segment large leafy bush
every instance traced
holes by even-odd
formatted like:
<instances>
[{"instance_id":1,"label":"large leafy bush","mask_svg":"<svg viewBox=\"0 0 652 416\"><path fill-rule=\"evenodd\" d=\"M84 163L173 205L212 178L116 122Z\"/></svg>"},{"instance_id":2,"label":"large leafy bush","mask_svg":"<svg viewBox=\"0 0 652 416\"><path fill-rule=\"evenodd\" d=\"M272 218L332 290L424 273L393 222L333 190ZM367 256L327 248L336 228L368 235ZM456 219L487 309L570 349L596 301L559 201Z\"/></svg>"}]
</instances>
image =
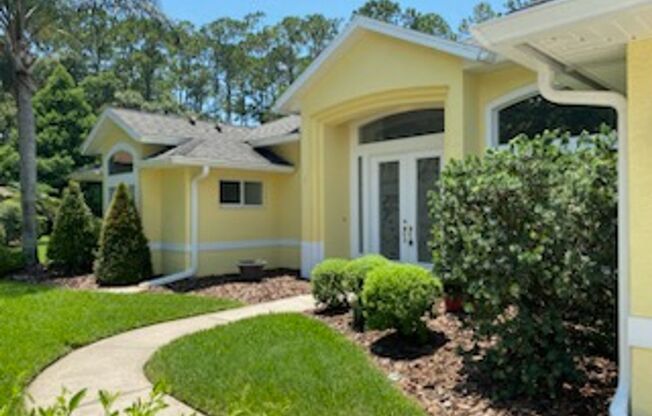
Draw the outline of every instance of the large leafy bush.
<instances>
[{"instance_id":1,"label":"large leafy bush","mask_svg":"<svg viewBox=\"0 0 652 416\"><path fill-rule=\"evenodd\" d=\"M311 273L311 285L313 295L318 302L324 305L328 308L334 309L348 306L346 290L344 288L344 271L349 261L342 259L334 258L325 260L316 266Z\"/></svg>"},{"instance_id":2,"label":"large leafy bush","mask_svg":"<svg viewBox=\"0 0 652 416\"><path fill-rule=\"evenodd\" d=\"M466 322L473 327L477 341L492 341L481 363L485 374L502 387L496 394L504 396L558 395L564 382L574 380L578 375L575 359L597 345L606 353L612 353L615 340L617 261L616 253L617 197L615 135L606 131L596 136L583 135L574 143L552 131L532 139L518 137L506 150L491 150L483 157L449 162L441 177L440 192L432 195L434 265L436 274L463 294L468 315Z\"/></svg>"},{"instance_id":3,"label":"large leafy bush","mask_svg":"<svg viewBox=\"0 0 652 416\"><path fill-rule=\"evenodd\" d=\"M94 252L97 246L98 232L94 218L89 208L86 204L79 185L72 181L64 192L63 198L55 219L52 233L48 246L48 257L54 268L69 273L77 273L91 271L94 258Z\"/></svg>"},{"instance_id":4,"label":"large leafy bush","mask_svg":"<svg viewBox=\"0 0 652 416\"><path fill-rule=\"evenodd\" d=\"M433 276L430 272L419 266L414 265L390 263L384 266L377 268L370 272L365 281L362 296L367 323L370 328L377 329L395 329L404 337L414 337L422 335L425 327L422 317L431 310L434 303L442 293L442 285L439 279Z\"/></svg>"},{"instance_id":5,"label":"large leafy bush","mask_svg":"<svg viewBox=\"0 0 652 416\"><path fill-rule=\"evenodd\" d=\"M101 233L98 254L95 269L96 278L103 284L116 285L134 284L150 278L152 274L151 256L147 240L143 232L141 221L135 205L129 194L126 185L122 183L118 186L106 215Z\"/></svg>"}]
</instances>

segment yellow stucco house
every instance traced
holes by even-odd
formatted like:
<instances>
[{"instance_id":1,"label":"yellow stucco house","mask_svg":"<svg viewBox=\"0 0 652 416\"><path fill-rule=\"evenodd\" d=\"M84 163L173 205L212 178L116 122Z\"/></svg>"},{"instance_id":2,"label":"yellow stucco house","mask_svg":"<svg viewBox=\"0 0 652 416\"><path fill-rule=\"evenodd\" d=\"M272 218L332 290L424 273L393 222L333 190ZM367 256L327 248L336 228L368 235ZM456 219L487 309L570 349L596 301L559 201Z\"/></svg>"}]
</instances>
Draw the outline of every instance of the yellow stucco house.
<instances>
[{"instance_id":1,"label":"yellow stucco house","mask_svg":"<svg viewBox=\"0 0 652 416\"><path fill-rule=\"evenodd\" d=\"M130 185L142 215L159 283L189 276L233 272L239 259L263 258L273 267L300 268L304 276L324 257L352 257L375 251L399 261L429 263L426 193L447 160L480 153L504 142L500 124L505 112L527 99L539 95L552 103L603 107L615 110L619 135L619 306L620 330L619 387L611 407L612 415L652 415L652 256L648 253L652 239L652 95L652 0L555 0L473 27L473 38L465 42L454 42L364 18L355 18L276 103L274 111L287 116L252 130L174 117L108 108L82 147L86 154L101 155L105 202L119 181Z\"/></svg>"}]
</instances>

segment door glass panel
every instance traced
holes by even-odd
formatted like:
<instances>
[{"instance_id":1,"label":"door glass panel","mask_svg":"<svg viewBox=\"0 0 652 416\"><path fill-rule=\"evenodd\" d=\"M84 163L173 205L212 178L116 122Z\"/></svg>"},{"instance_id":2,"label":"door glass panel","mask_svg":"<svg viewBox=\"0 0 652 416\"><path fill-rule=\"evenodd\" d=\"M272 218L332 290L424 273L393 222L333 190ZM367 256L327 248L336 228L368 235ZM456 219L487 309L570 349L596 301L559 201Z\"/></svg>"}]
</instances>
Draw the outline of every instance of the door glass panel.
<instances>
[{"instance_id":1,"label":"door glass panel","mask_svg":"<svg viewBox=\"0 0 652 416\"><path fill-rule=\"evenodd\" d=\"M379 163L379 222L378 226L380 231L380 253L389 259L396 260L400 260L400 203L399 168L400 166L398 161Z\"/></svg>"},{"instance_id":2,"label":"door glass panel","mask_svg":"<svg viewBox=\"0 0 652 416\"><path fill-rule=\"evenodd\" d=\"M434 190L439 176L440 162L440 158L422 158L417 160L417 225L416 229L418 257L419 262L429 263L432 262L432 254L429 245L431 234L432 223L429 210L429 200L428 195L429 191Z\"/></svg>"}]
</instances>

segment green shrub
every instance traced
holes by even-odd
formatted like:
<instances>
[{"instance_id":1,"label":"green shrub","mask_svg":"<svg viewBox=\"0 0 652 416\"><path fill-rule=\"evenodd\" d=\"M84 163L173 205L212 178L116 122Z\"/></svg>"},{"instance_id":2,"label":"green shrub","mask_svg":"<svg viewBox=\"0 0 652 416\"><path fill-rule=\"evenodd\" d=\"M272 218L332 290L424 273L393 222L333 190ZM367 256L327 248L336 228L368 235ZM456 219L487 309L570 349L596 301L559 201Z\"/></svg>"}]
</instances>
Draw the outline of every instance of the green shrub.
<instances>
[{"instance_id":1,"label":"green shrub","mask_svg":"<svg viewBox=\"0 0 652 416\"><path fill-rule=\"evenodd\" d=\"M402 336L411 337L418 336L423 333L425 325L421 318L432 309L433 304L442 293L442 285L439 279L423 268L415 265L399 264L390 264L371 271L366 279L362 293L362 298L364 306L364 313L369 327L375 329L396 329Z\"/></svg>"},{"instance_id":2,"label":"green shrub","mask_svg":"<svg viewBox=\"0 0 652 416\"><path fill-rule=\"evenodd\" d=\"M359 297L361 293L368 273L379 267L388 265L390 261L381 255L375 254L369 254L350 261L345 271L346 278L345 281L345 289Z\"/></svg>"},{"instance_id":3,"label":"green shrub","mask_svg":"<svg viewBox=\"0 0 652 416\"><path fill-rule=\"evenodd\" d=\"M345 271L345 279L344 284L347 291L353 294L351 304L353 311L353 328L359 331L363 331L365 326L364 311L364 307L361 295L365 280L369 273L379 267L385 266L391 263L388 259L378 254L369 254L350 261Z\"/></svg>"},{"instance_id":4,"label":"green shrub","mask_svg":"<svg viewBox=\"0 0 652 416\"><path fill-rule=\"evenodd\" d=\"M465 323L473 329L477 345L492 341L484 353L479 369L501 388L494 393L502 397L560 395L564 383L575 380L579 374L574 363L588 348L601 347L604 353L613 353L615 334L617 263L617 184L615 136L607 132L595 136L583 135L575 146L567 146L567 139L549 132L534 139L519 137L506 150L490 151L481 159L475 157L448 163L441 176L439 193L432 193L434 271L444 279L444 284L462 292L467 312ZM592 341L587 342L586 334L592 334Z\"/></svg>"},{"instance_id":5,"label":"green shrub","mask_svg":"<svg viewBox=\"0 0 652 416\"><path fill-rule=\"evenodd\" d=\"M311 285L313 295L318 302L329 308L339 308L348 306L347 295L344 285L344 271L348 263L347 260L336 258L325 260L316 266L311 273Z\"/></svg>"},{"instance_id":6,"label":"green shrub","mask_svg":"<svg viewBox=\"0 0 652 416\"><path fill-rule=\"evenodd\" d=\"M8 247L3 244L0 244L0 277L2 277L9 273L22 269L25 265L24 257L20 248Z\"/></svg>"},{"instance_id":7,"label":"green shrub","mask_svg":"<svg viewBox=\"0 0 652 416\"><path fill-rule=\"evenodd\" d=\"M8 244L17 242L21 239L22 223L22 211L20 201L12 198L1 202L0 205L0 223L3 227L5 232L5 240L0 243Z\"/></svg>"},{"instance_id":8,"label":"green shrub","mask_svg":"<svg viewBox=\"0 0 652 416\"><path fill-rule=\"evenodd\" d=\"M121 183L117 188L106 215L100 237L97 260L95 266L95 273L98 280L101 284L116 285L135 284L151 277L152 273L151 255L138 212L125 184Z\"/></svg>"},{"instance_id":9,"label":"green shrub","mask_svg":"<svg viewBox=\"0 0 652 416\"><path fill-rule=\"evenodd\" d=\"M78 273L91 271L94 258L94 252L97 247L98 234L94 217L86 204L79 186L76 182L71 182L64 192L62 201L54 221L53 231L47 247L48 258L54 268L69 273Z\"/></svg>"}]
</instances>

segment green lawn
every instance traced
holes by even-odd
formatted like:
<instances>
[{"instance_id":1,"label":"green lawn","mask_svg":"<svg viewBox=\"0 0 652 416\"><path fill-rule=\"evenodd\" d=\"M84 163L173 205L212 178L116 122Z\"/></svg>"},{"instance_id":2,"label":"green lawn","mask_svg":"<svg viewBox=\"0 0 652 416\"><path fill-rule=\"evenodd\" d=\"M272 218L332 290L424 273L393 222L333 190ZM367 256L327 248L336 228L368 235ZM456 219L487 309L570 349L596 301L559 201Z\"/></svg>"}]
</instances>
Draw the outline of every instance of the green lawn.
<instances>
[{"instance_id":1,"label":"green lawn","mask_svg":"<svg viewBox=\"0 0 652 416\"><path fill-rule=\"evenodd\" d=\"M48 236L43 236L39 238L37 245L37 255L38 259L41 264L46 264L48 259L47 256L47 248L49 241L50 237Z\"/></svg>"},{"instance_id":2,"label":"green lawn","mask_svg":"<svg viewBox=\"0 0 652 416\"><path fill-rule=\"evenodd\" d=\"M208 415L289 415L314 416L329 415L364 416L379 415L424 415L423 411L411 400L404 396L370 361L362 350L321 322L299 314L283 314L256 317L181 338L158 351L146 366L146 372L151 381L164 381L171 389L173 395Z\"/></svg>"},{"instance_id":3,"label":"green lawn","mask_svg":"<svg viewBox=\"0 0 652 416\"><path fill-rule=\"evenodd\" d=\"M0 408L9 401L14 388L22 389L42 368L72 349L129 329L164 321L237 306L237 302L186 295L156 294L135 294L129 295L74 291L11 282L0 280Z\"/></svg>"}]
</instances>

